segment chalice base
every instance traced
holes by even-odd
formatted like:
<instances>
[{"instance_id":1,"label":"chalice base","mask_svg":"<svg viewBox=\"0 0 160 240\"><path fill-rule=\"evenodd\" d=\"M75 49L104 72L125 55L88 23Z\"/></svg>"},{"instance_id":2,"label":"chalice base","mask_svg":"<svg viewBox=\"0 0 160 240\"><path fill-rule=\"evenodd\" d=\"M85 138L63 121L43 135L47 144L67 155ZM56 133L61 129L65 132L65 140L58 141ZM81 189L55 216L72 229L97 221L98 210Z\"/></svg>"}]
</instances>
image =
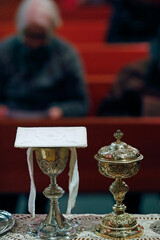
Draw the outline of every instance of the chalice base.
<instances>
[{"instance_id":1,"label":"chalice base","mask_svg":"<svg viewBox=\"0 0 160 240\"><path fill-rule=\"evenodd\" d=\"M71 220L65 219L63 223L64 227L60 229L56 221L52 224L45 223L43 220L42 222L38 221L30 224L27 233L30 235L36 238L56 240L60 240L61 239L66 240L75 238L79 232L83 230L78 222Z\"/></svg>"},{"instance_id":2,"label":"chalice base","mask_svg":"<svg viewBox=\"0 0 160 240\"><path fill-rule=\"evenodd\" d=\"M141 236L142 235L144 231L143 227L139 225L134 217L127 213L125 213L118 215L113 212L114 213L107 214L102 221L96 228L96 229L95 233L99 236L105 238L122 240L123 239L129 239Z\"/></svg>"}]
</instances>

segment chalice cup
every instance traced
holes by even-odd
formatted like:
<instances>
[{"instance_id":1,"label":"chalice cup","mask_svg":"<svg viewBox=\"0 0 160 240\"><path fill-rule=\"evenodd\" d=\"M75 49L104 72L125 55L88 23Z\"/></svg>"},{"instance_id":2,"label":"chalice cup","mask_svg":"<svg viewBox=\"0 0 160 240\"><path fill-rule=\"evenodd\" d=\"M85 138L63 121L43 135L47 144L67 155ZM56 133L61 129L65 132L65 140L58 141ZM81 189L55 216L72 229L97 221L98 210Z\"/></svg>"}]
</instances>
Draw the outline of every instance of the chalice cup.
<instances>
[{"instance_id":1,"label":"chalice cup","mask_svg":"<svg viewBox=\"0 0 160 240\"><path fill-rule=\"evenodd\" d=\"M34 223L29 225L28 233L36 237L44 239L73 239L77 235L76 232L79 226L76 222L66 219L61 213L59 207L58 199L63 196L64 192L62 188L58 186L56 179L58 175L62 173L66 166L68 159L69 152L69 148L65 147L56 147L52 148L39 148L35 149L36 158L38 165L43 173L47 175L50 179L50 184L43 192L44 196L50 200L50 207L49 212L47 216L44 221Z\"/></svg>"},{"instance_id":2,"label":"chalice cup","mask_svg":"<svg viewBox=\"0 0 160 240\"><path fill-rule=\"evenodd\" d=\"M98 162L98 167L99 171L103 176L115 179L115 180L111 185L109 189L113 195L116 203L113 207L114 212L110 213L105 216L100 224L96 227L95 232L98 235L104 238L119 239L124 239L138 237L143 234L143 227L138 224L135 218L131 215L125 212L126 207L123 203L125 196L129 189L126 183L121 179L131 177L135 175L139 170L140 166L140 162L143 158L143 157L136 148L134 148L119 140L122 138L123 134L120 130L118 130L114 135L117 141L108 146L102 147L95 156L95 158Z\"/></svg>"}]
</instances>

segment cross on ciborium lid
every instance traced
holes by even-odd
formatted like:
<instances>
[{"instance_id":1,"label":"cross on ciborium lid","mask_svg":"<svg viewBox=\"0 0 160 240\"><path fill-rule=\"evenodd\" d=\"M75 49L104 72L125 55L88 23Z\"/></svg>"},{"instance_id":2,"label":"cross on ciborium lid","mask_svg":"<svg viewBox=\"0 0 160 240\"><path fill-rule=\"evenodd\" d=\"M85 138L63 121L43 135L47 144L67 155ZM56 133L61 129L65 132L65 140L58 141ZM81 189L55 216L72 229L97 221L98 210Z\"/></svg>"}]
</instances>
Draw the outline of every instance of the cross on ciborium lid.
<instances>
[{"instance_id":1,"label":"cross on ciborium lid","mask_svg":"<svg viewBox=\"0 0 160 240\"><path fill-rule=\"evenodd\" d=\"M114 142L107 146L102 147L95 156L95 159L106 162L115 162L117 161L119 163L130 163L136 161L142 160L143 158L144 157L140 154L139 150L121 141L121 137L122 138L124 134L119 130L117 130L113 135L117 140L118 141Z\"/></svg>"},{"instance_id":2,"label":"cross on ciborium lid","mask_svg":"<svg viewBox=\"0 0 160 240\"><path fill-rule=\"evenodd\" d=\"M123 135L123 131L122 133L119 129L114 133L114 137L117 139L117 143L120 143L120 141L124 134Z\"/></svg>"}]
</instances>

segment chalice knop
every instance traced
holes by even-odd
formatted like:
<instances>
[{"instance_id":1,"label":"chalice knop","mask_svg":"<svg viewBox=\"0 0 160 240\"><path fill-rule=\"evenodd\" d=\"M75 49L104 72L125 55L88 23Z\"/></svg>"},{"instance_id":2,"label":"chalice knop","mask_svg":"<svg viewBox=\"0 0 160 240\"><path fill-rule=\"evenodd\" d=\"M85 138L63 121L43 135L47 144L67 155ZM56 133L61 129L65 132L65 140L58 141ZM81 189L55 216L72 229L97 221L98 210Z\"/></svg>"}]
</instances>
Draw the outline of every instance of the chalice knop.
<instances>
[{"instance_id":1,"label":"chalice knop","mask_svg":"<svg viewBox=\"0 0 160 240\"><path fill-rule=\"evenodd\" d=\"M118 140L112 143L108 146L102 147L95 156L95 158L98 162L98 168L100 173L106 177L112 178L116 180L111 184L109 189L113 195L116 203L113 207L114 212L108 214L104 217L102 221L96 228L95 233L103 238L120 239L132 238L140 236L143 234L143 227L138 224L135 218L131 215L125 212L126 207L123 203L125 196L129 189L126 183L121 179L131 177L136 174L139 170L140 166L140 161L144 158L137 149L132 147L121 141L123 134L119 129L113 136Z\"/></svg>"},{"instance_id":2,"label":"chalice knop","mask_svg":"<svg viewBox=\"0 0 160 240\"><path fill-rule=\"evenodd\" d=\"M29 228L28 233L36 237L46 239L73 239L76 235L76 230L78 231L79 226L76 222L66 219L61 213L59 207L58 199L63 196L64 192L62 188L57 185L56 179L59 174L65 169L68 159L69 152L69 148L65 147L56 147L52 148L39 148L35 149L35 153L37 162L39 166L43 173L50 177L50 184L43 192L44 196L50 200L50 207L49 212L47 216L43 222L30 224Z\"/></svg>"}]
</instances>

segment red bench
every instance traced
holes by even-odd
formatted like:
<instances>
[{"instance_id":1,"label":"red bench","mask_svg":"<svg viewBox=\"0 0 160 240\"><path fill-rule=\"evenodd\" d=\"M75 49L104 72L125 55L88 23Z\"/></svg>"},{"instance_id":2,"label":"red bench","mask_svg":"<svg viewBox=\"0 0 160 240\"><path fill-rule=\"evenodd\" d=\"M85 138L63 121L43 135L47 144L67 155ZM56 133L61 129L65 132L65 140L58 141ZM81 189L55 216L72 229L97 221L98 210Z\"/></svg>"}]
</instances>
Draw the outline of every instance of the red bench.
<instances>
[{"instance_id":1,"label":"red bench","mask_svg":"<svg viewBox=\"0 0 160 240\"><path fill-rule=\"evenodd\" d=\"M64 22L62 27L57 30L57 34L61 37L72 43L89 43L104 42L105 38L106 30L106 23L103 21L86 21L88 22L82 21L69 21L69 20ZM12 23L9 21L2 21L1 19L0 38L3 38L12 33L15 33L16 29L14 23Z\"/></svg>"},{"instance_id":2,"label":"red bench","mask_svg":"<svg viewBox=\"0 0 160 240\"><path fill-rule=\"evenodd\" d=\"M123 67L129 63L140 59L145 58L149 55L149 44L147 43L123 44L113 44L97 43L93 43L94 41L98 41L98 38L95 38L93 42L91 43L81 43L80 42L82 39L82 42L84 41L84 38L88 38L87 36L91 37L89 31L88 33L85 37L79 33L78 34L73 36L74 40L75 40L74 44L78 51L82 59L87 74L117 74L120 70ZM15 31L15 27L14 26L7 23L5 23L1 29L0 32L0 38L4 37L6 35ZM79 41L76 44L76 37ZM83 37L80 41L80 37L80 35ZM102 37L102 35L98 37L103 38ZM92 33L94 34L94 30Z\"/></svg>"},{"instance_id":3,"label":"red bench","mask_svg":"<svg viewBox=\"0 0 160 240\"><path fill-rule=\"evenodd\" d=\"M100 20L96 19L98 20L78 20L64 21L64 23L62 27L57 30L58 35L73 43L101 43L105 41L105 37L108 27L108 25L105 20Z\"/></svg>"},{"instance_id":4,"label":"red bench","mask_svg":"<svg viewBox=\"0 0 160 240\"><path fill-rule=\"evenodd\" d=\"M109 20L112 13L112 10L110 6L108 5L97 6L83 5L78 7L78 8L70 10L65 9L61 4L59 4L62 17L65 20L71 19L76 20L101 20ZM6 0L0 2L0 19L11 20L13 21L14 19L15 14L18 7L21 2L21 0Z\"/></svg>"},{"instance_id":5,"label":"red bench","mask_svg":"<svg viewBox=\"0 0 160 240\"><path fill-rule=\"evenodd\" d=\"M76 44L76 45L84 63L84 65L86 69L87 74L116 74L125 66L131 62L148 57L149 53L149 47L148 43L130 44L106 44L99 43L95 44Z\"/></svg>"},{"instance_id":6,"label":"red bench","mask_svg":"<svg viewBox=\"0 0 160 240\"><path fill-rule=\"evenodd\" d=\"M90 101L90 115L95 115L97 111L98 107L102 100L106 97L110 90L116 79L116 76L114 75L98 75L94 74L96 75L87 75L86 78L87 85L89 93Z\"/></svg>"}]
</instances>

